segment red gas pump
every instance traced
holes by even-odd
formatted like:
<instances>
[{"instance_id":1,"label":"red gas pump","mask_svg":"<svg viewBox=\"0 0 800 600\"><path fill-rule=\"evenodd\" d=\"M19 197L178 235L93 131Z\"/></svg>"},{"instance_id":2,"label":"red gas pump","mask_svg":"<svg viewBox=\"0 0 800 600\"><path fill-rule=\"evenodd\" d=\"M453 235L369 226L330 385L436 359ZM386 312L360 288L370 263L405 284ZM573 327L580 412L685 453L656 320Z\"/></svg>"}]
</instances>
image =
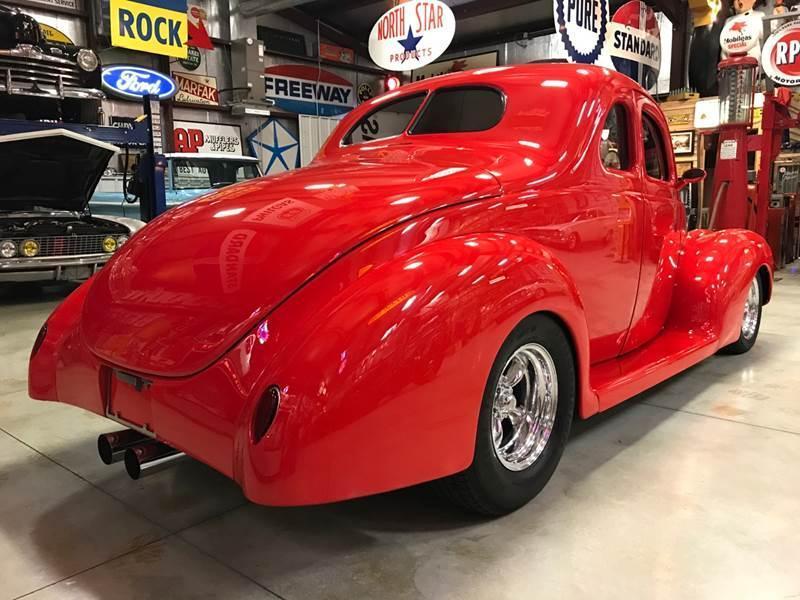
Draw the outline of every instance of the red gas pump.
<instances>
[{"instance_id":1,"label":"red gas pump","mask_svg":"<svg viewBox=\"0 0 800 600\"><path fill-rule=\"evenodd\" d=\"M753 123L753 111L758 62L755 58L747 56L736 56L721 61L718 68L720 103L720 131L714 180L712 212L710 223L710 229L746 228L755 224L752 213L754 209L748 194L747 165L749 139L748 132Z\"/></svg>"}]
</instances>

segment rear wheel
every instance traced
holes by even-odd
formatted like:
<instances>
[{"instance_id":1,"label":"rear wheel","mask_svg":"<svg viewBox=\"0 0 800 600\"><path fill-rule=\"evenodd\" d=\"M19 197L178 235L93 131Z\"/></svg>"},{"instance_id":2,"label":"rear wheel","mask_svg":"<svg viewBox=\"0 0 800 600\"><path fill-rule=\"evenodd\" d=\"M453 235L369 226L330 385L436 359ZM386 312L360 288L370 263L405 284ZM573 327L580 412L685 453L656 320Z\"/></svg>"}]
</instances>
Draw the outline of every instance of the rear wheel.
<instances>
[{"instance_id":1,"label":"rear wheel","mask_svg":"<svg viewBox=\"0 0 800 600\"><path fill-rule=\"evenodd\" d=\"M721 350L723 354L742 354L749 351L755 344L759 332L763 302L762 304L763 292L759 276L756 274L751 282L744 308L743 317L739 339Z\"/></svg>"},{"instance_id":2,"label":"rear wheel","mask_svg":"<svg viewBox=\"0 0 800 600\"><path fill-rule=\"evenodd\" d=\"M445 496L471 511L494 516L508 513L524 505L540 492L552 475L560 459L569 434L575 403L575 372L571 346L561 327L551 318L544 315L533 315L522 322L505 341L494 362L485 390L479 418L473 463L466 471L442 480L438 484Z\"/></svg>"}]
</instances>

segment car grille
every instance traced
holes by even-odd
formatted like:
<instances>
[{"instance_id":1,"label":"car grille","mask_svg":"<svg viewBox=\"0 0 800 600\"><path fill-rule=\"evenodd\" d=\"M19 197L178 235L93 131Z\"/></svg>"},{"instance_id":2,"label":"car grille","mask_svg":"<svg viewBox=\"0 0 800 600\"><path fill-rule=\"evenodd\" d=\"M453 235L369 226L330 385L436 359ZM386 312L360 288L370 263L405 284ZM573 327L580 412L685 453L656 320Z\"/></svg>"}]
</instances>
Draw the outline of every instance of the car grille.
<instances>
[{"instance_id":1,"label":"car grille","mask_svg":"<svg viewBox=\"0 0 800 600\"><path fill-rule=\"evenodd\" d=\"M21 245L23 241L32 239L38 242L40 247L37 257L53 257L98 254L107 254L103 251L102 242L108 235L74 235L72 236L32 237L22 238L10 238L16 243L18 248L18 252L17 256L22 257L21 250Z\"/></svg>"},{"instance_id":2,"label":"car grille","mask_svg":"<svg viewBox=\"0 0 800 600\"><path fill-rule=\"evenodd\" d=\"M63 58L52 57L34 49L18 50L0 51L0 79L8 88L21 85L26 87L36 85L55 88L82 87L78 65L71 61Z\"/></svg>"}]
</instances>

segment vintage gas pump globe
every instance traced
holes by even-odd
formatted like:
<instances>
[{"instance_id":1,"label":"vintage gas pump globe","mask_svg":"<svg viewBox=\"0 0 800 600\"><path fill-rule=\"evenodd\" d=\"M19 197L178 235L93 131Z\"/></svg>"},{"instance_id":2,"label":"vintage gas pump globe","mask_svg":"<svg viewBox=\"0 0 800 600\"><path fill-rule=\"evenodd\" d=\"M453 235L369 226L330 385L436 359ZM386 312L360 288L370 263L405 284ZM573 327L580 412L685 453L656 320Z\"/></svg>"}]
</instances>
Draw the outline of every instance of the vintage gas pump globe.
<instances>
[{"instance_id":1,"label":"vintage gas pump globe","mask_svg":"<svg viewBox=\"0 0 800 600\"><path fill-rule=\"evenodd\" d=\"M720 62L718 68L720 107L720 125L724 127L730 125L742 125L750 127L753 121L753 109L756 84L759 64L757 60L750 56L743 55L729 58Z\"/></svg>"}]
</instances>

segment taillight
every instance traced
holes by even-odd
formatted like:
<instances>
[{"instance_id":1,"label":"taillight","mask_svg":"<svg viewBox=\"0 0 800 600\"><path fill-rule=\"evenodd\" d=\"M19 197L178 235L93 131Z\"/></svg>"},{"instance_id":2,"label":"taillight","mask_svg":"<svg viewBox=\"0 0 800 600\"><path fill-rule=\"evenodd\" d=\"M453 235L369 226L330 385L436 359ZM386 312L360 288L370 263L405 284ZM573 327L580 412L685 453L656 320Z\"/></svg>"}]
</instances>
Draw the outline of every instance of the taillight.
<instances>
[{"instance_id":1,"label":"taillight","mask_svg":"<svg viewBox=\"0 0 800 600\"><path fill-rule=\"evenodd\" d=\"M253 442L256 443L261 440L268 431L274 420L280 403L281 394L278 386L272 385L267 388L259 401L253 416L252 429Z\"/></svg>"},{"instance_id":2,"label":"taillight","mask_svg":"<svg viewBox=\"0 0 800 600\"><path fill-rule=\"evenodd\" d=\"M47 323L45 322L39 331L35 340L34 343L31 354L31 357L35 356L38 351L43 343L46 337L47 331Z\"/></svg>"}]
</instances>

